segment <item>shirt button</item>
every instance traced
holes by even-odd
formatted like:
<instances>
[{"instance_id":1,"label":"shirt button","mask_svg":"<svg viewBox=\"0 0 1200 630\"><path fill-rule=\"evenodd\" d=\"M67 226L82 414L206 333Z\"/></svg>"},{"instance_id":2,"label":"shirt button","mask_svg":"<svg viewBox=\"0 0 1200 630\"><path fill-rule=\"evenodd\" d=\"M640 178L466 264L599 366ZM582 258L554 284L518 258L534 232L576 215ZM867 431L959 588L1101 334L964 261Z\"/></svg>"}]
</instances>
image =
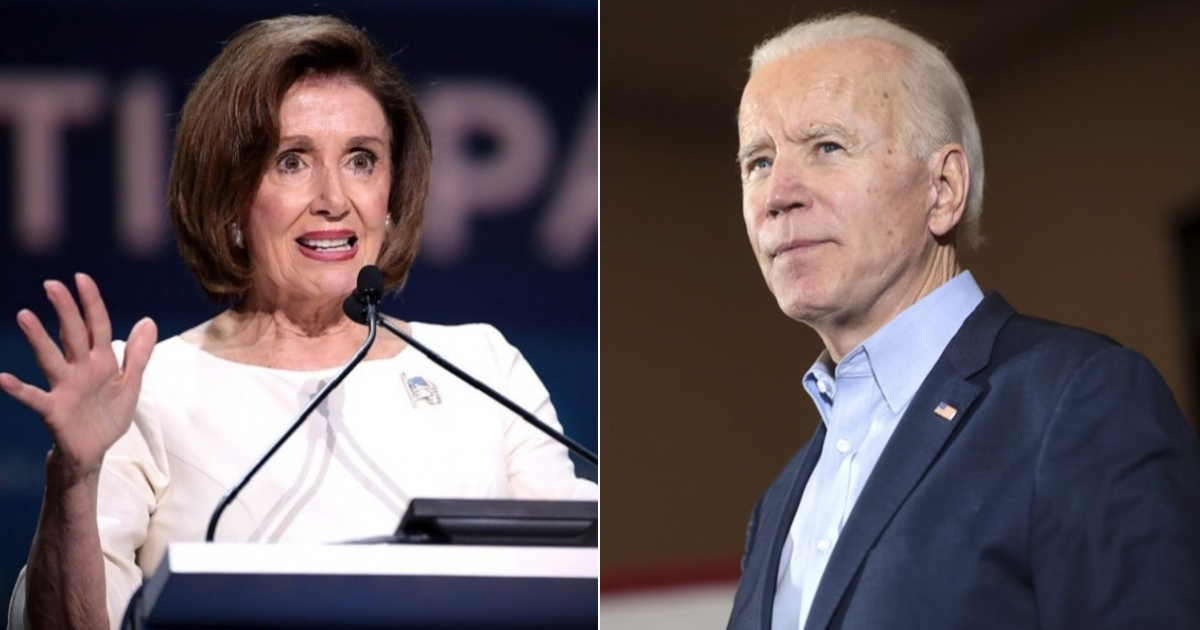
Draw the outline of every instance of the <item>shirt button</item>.
<instances>
[{"instance_id":1,"label":"shirt button","mask_svg":"<svg viewBox=\"0 0 1200 630\"><path fill-rule=\"evenodd\" d=\"M832 544L831 540L827 538L823 538L818 540L816 544L817 549L822 552L827 551L831 548Z\"/></svg>"},{"instance_id":2,"label":"shirt button","mask_svg":"<svg viewBox=\"0 0 1200 630\"><path fill-rule=\"evenodd\" d=\"M826 384L822 381L818 380L817 385L818 390L823 394L827 394L827 388Z\"/></svg>"},{"instance_id":3,"label":"shirt button","mask_svg":"<svg viewBox=\"0 0 1200 630\"><path fill-rule=\"evenodd\" d=\"M839 439L836 444L836 448L839 453L843 454L847 453L850 449L850 444L848 440L844 439Z\"/></svg>"}]
</instances>

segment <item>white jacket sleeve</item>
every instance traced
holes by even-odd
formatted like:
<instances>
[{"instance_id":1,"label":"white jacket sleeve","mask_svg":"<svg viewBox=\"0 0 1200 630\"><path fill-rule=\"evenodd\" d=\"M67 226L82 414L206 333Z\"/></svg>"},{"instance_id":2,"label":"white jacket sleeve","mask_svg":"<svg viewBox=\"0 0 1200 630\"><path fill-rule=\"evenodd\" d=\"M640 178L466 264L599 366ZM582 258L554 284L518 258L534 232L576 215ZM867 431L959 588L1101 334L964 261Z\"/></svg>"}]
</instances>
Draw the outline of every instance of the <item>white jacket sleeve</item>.
<instances>
[{"instance_id":1,"label":"white jacket sleeve","mask_svg":"<svg viewBox=\"0 0 1200 630\"><path fill-rule=\"evenodd\" d=\"M9 604L7 620L7 630L27 630L29 626L28 620L25 615L25 600L24 577L25 571L23 567L18 576Z\"/></svg>"},{"instance_id":2,"label":"white jacket sleeve","mask_svg":"<svg viewBox=\"0 0 1200 630\"><path fill-rule=\"evenodd\" d=\"M133 425L128 433L117 442L107 454L101 472L97 514L102 552L104 556L106 575L106 595L109 618L113 628L118 628L130 598L145 578L138 561L139 552L148 534L153 513L168 484L169 472L159 426L152 412L152 396L143 391Z\"/></svg>"},{"instance_id":3,"label":"white jacket sleeve","mask_svg":"<svg viewBox=\"0 0 1200 630\"><path fill-rule=\"evenodd\" d=\"M138 554L149 530L151 518L158 500L166 489L169 477L166 456L156 415L152 388L147 378L136 408L134 421L129 430L107 452L101 469L97 505L97 520L106 576L106 604L111 627L118 630L130 597L142 583L143 575L138 563ZM9 605L8 630L27 630L29 625L25 610L25 568L19 574ZM124 342L114 342L114 350L119 358L123 357Z\"/></svg>"},{"instance_id":4,"label":"white jacket sleeve","mask_svg":"<svg viewBox=\"0 0 1200 630\"><path fill-rule=\"evenodd\" d=\"M513 498L596 500L599 493L598 486L589 480L577 478L566 447L512 413L505 434L506 460L509 479L509 494ZM556 431L563 432L548 391L520 352L514 347L493 327L484 324L485 338L494 359L499 382L495 387Z\"/></svg>"}]
</instances>

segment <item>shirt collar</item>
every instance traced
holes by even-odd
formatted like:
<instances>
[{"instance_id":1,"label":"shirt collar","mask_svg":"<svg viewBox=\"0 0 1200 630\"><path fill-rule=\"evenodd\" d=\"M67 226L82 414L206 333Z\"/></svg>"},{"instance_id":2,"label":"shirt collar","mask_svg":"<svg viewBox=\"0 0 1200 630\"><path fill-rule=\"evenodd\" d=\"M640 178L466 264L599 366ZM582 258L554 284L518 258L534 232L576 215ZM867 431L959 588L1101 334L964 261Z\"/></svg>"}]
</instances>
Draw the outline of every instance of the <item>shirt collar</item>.
<instances>
[{"instance_id":1,"label":"shirt collar","mask_svg":"<svg viewBox=\"0 0 1200 630\"><path fill-rule=\"evenodd\" d=\"M930 293L895 317L845 356L835 367L827 350L823 351L806 375L806 384L815 384L816 380L834 381L836 377L872 374L887 405L893 413L900 413L908 404L964 321L983 299L983 294L970 272L963 272Z\"/></svg>"}]
</instances>

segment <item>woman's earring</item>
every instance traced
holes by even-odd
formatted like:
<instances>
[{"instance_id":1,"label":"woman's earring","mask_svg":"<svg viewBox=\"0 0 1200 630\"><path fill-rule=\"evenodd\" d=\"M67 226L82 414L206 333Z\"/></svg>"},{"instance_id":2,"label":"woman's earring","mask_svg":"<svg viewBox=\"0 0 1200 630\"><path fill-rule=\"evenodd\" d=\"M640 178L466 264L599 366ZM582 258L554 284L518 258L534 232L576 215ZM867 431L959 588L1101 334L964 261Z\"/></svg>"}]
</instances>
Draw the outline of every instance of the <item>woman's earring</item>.
<instances>
[{"instance_id":1,"label":"woman's earring","mask_svg":"<svg viewBox=\"0 0 1200 630\"><path fill-rule=\"evenodd\" d=\"M388 217L385 217L385 230L390 230L391 226L391 221L390 216L386 216Z\"/></svg>"},{"instance_id":2,"label":"woman's earring","mask_svg":"<svg viewBox=\"0 0 1200 630\"><path fill-rule=\"evenodd\" d=\"M244 235L239 225L235 224L230 226L230 231L233 242L236 247L240 249L244 248Z\"/></svg>"}]
</instances>

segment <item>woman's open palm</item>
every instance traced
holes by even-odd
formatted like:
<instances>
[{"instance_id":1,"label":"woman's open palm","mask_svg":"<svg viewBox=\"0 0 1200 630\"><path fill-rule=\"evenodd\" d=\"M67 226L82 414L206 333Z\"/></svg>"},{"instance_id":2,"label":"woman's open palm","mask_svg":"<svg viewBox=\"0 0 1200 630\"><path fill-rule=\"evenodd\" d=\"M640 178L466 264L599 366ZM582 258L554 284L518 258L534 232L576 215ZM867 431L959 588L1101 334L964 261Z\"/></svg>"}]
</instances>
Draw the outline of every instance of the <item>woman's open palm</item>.
<instances>
[{"instance_id":1,"label":"woman's open palm","mask_svg":"<svg viewBox=\"0 0 1200 630\"><path fill-rule=\"evenodd\" d=\"M29 309L18 312L17 322L32 348L37 362L49 384L49 392L24 382L9 373L0 373L0 389L38 413L51 434L56 449L69 474L78 479L98 472L105 453L129 428L140 391L143 373L157 339L156 325L148 318L140 320L130 332L122 367L118 365L112 346L111 322L97 285L88 275L80 273L75 277L82 314L66 285L54 280L45 282L45 291L59 318L61 350L35 315Z\"/></svg>"}]
</instances>

